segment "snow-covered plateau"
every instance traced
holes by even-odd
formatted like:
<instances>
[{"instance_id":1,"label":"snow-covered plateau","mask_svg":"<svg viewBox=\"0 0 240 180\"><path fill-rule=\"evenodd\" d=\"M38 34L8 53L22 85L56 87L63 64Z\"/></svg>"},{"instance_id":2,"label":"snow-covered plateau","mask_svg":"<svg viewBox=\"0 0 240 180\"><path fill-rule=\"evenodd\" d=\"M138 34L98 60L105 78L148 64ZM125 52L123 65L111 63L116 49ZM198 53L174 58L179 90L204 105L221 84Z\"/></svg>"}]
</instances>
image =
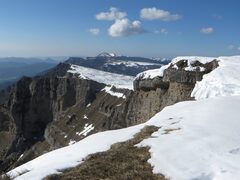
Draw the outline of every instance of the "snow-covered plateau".
<instances>
[{"instance_id":1,"label":"snow-covered plateau","mask_svg":"<svg viewBox=\"0 0 240 180\"><path fill-rule=\"evenodd\" d=\"M110 65L114 66L117 65L123 65L127 67L135 67L139 66L154 65L159 66L159 63L142 62L130 61L118 61L114 62L104 64L107 66Z\"/></svg>"},{"instance_id":2,"label":"snow-covered plateau","mask_svg":"<svg viewBox=\"0 0 240 180\"><path fill-rule=\"evenodd\" d=\"M160 173L172 180L236 180L240 179L240 118L240 114L239 110L240 104L240 56L227 57L209 58L201 57L179 57L172 60L172 64L182 59L187 59L190 67L191 63L197 60L204 64L216 59L220 66L208 74L204 75L202 81L196 83L195 87L191 95L198 101L185 101L165 108L145 123L127 128L118 130L107 131L91 135L80 141L74 144L45 154L14 169L7 174L18 180L33 179L41 179L51 174L58 173L62 170L83 163L85 158L91 154L108 150L112 144L129 140L144 127L151 125L159 127L159 130L154 133L148 138L136 145L137 147L148 146L151 157L148 162L153 166L153 173ZM161 76L164 68L169 67L169 64L160 69L141 74L141 78L152 78L155 76ZM93 77L98 78L95 73L89 75L89 71L83 72L81 68L72 65L72 72L77 72L83 77L89 78Z\"/></svg>"},{"instance_id":3,"label":"snow-covered plateau","mask_svg":"<svg viewBox=\"0 0 240 180\"><path fill-rule=\"evenodd\" d=\"M123 75L112 73L94 69L76 65L71 65L71 69L67 71L73 74L77 74L79 78L92 80L109 85L113 85L118 88L133 89L133 87L132 83L135 77Z\"/></svg>"}]
</instances>

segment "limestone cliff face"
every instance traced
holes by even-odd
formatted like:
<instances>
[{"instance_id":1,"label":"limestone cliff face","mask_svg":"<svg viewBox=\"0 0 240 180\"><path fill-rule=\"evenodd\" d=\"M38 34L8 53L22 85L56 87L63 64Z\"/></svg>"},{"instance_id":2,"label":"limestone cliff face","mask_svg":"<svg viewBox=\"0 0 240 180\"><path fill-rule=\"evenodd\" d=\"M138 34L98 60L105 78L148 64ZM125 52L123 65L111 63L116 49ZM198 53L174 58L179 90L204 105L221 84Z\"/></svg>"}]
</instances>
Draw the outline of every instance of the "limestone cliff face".
<instances>
[{"instance_id":1,"label":"limestone cliff face","mask_svg":"<svg viewBox=\"0 0 240 180\"><path fill-rule=\"evenodd\" d=\"M2 125L13 122L15 128L13 134L9 139L8 147L1 142L1 146L5 148L1 155L2 163L0 165L0 170L6 170L11 163L16 161L19 156L25 151L31 148L35 143L45 141L45 131L49 123L58 120L59 116L64 116L65 112L71 107L77 103L79 111L94 99L97 92L99 92L105 85L93 81L83 80L65 75L64 77L51 76L47 75L47 76L32 78L25 77L18 81L14 88L12 90L5 112L1 109L0 114L0 120ZM5 136L0 136L0 142L5 141ZM6 127L0 128L0 134L5 131ZM9 116L4 115L9 113Z\"/></svg>"},{"instance_id":2,"label":"limestone cliff face","mask_svg":"<svg viewBox=\"0 0 240 180\"><path fill-rule=\"evenodd\" d=\"M173 82L169 84L167 89L165 86L162 88L158 88L154 87L154 89L149 90L149 88L146 92L146 88L141 89L134 92L132 96L129 100L128 111L127 109L126 117L128 126L134 125L145 122L152 117L157 113L167 106L172 105L178 102L188 100L192 100L194 99L190 96L195 84L185 84Z\"/></svg>"},{"instance_id":3,"label":"limestone cliff face","mask_svg":"<svg viewBox=\"0 0 240 180\"><path fill-rule=\"evenodd\" d=\"M183 60L179 65L177 69L171 66L164 71L163 77L156 77L152 79L136 79L134 82L134 90L112 88L111 90L117 92L121 93L125 96L119 98L101 90L107 85L96 82L92 80L80 79L73 74L66 73L70 65L62 63L55 68L41 76L33 78L24 77L12 88L8 102L4 107L0 108L0 172L8 170L32 159L44 153L73 143L82 139L91 134L102 131L122 128L138 124L146 121L167 106L180 101L189 100L193 100L190 96L196 81L200 80L204 74L209 72L217 66L214 62L207 65L204 71L195 70L190 72L183 70L185 64Z\"/></svg>"},{"instance_id":4,"label":"limestone cliff face","mask_svg":"<svg viewBox=\"0 0 240 180\"><path fill-rule=\"evenodd\" d=\"M8 147L10 145L11 141L15 136L15 128L16 128L14 124L13 119L8 111L5 106L0 106L0 139L0 145L1 143L0 150L0 154L3 154L6 149L5 147Z\"/></svg>"},{"instance_id":5,"label":"limestone cliff face","mask_svg":"<svg viewBox=\"0 0 240 180\"><path fill-rule=\"evenodd\" d=\"M197 81L202 81L203 75L208 73L218 67L218 62L215 60L205 64L203 64L197 61L191 64L192 68L191 71L184 70L189 66L188 61L183 59L179 61L175 64L170 64L168 68L164 70L162 77L158 76L151 78L136 78L134 82L134 92L132 98L128 101L130 101L127 115L128 123L129 125L136 124L143 122L150 118L165 107L176 103L181 101L192 100L191 93Z\"/></svg>"}]
</instances>

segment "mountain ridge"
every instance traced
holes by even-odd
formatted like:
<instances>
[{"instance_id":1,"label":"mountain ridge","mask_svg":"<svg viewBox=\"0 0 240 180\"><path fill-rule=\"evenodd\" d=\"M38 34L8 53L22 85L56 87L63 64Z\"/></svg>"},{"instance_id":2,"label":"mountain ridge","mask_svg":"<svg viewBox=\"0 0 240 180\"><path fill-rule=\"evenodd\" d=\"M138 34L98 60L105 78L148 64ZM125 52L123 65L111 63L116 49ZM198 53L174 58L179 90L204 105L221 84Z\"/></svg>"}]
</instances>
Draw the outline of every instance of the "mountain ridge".
<instances>
[{"instance_id":1,"label":"mountain ridge","mask_svg":"<svg viewBox=\"0 0 240 180\"><path fill-rule=\"evenodd\" d=\"M105 72L101 70L90 71L85 67L74 65L76 68L80 67L80 71L72 71L71 64L64 62L43 74L32 78L26 77L20 80L12 89L10 93L9 99L5 106L7 110L13 119L9 118L9 122L16 125L16 130L10 133L10 139L9 144L1 154L1 170L6 171L12 168L20 165L44 153L76 142L94 133L108 130L119 129L142 123L149 119L166 106L171 105L177 102L192 99L191 94L196 81L189 81L186 77L197 78L196 73L189 73L185 74L178 70L170 72L181 78L185 81L179 82L174 79L164 81L167 85L163 87L158 85L154 85L149 88L143 88L131 90L112 86L108 84L103 84L104 81L99 80L93 76L100 72ZM122 75L116 76L112 73L113 80L118 81L117 77L122 77ZM162 78L156 84L163 83ZM133 83L131 78L128 83ZM107 81L105 83L112 83ZM35 127L42 127L37 129Z\"/></svg>"}]
</instances>

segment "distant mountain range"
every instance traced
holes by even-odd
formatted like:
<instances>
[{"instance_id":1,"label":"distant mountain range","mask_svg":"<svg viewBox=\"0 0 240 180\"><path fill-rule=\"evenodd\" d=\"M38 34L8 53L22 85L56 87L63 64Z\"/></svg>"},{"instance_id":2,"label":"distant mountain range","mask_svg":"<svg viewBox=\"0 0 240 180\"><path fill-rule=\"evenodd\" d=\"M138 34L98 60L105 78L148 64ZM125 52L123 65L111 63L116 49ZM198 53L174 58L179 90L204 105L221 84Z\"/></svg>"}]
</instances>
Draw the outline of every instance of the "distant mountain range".
<instances>
[{"instance_id":1,"label":"distant mountain range","mask_svg":"<svg viewBox=\"0 0 240 180\"><path fill-rule=\"evenodd\" d=\"M170 60L165 58L151 59L149 58L139 57L119 56L113 53L108 53L104 52L95 57L88 57L84 58L78 57L70 57L65 63L78 65L91 68L109 72L114 73L135 76L139 73L150 69L154 69L159 68L163 65L167 64L171 61Z\"/></svg>"},{"instance_id":2,"label":"distant mountain range","mask_svg":"<svg viewBox=\"0 0 240 180\"><path fill-rule=\"evenodd\" d=\"M33 76L39 73L55 66L55 65L59 62L49 58L44 60L39 58L24 58L12 57L9 57L5 58L0 58L0 89L6 88L6 87L15 82L20 78L23 76Z\"/></svg>"},{"instance_id":3,"label":"distant mountain range","mask_svg":"<svg viewBox=\"0 0 240 180\"><path fill-rule=\"evenodd\" d=\"M65 57L67 60L63 63L79 65L85 67L96 69L108 72L126 75L135 76L139 73L150 69L154 69L159 68L163 65L168 64L171 60L164 58L155 58L133 57L118 55L111 53L104 52L94 57L84 57L86 58L78 57L71 57L69 58ZM15 82L23 76L34 76L40 74L44 74L44 73L58 64L61 59L62 62L63 58L30 58L8 57L5 58L0 58L0 90L5 88Z\"/></svg>"}]
</instances>

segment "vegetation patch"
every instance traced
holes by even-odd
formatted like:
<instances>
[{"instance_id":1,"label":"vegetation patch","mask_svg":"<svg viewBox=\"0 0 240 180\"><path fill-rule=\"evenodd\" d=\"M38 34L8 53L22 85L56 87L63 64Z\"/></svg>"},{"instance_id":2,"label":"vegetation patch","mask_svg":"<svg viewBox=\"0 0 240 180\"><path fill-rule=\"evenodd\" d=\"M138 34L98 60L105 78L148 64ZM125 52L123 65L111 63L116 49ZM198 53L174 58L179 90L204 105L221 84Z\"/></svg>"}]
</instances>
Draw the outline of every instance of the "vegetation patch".
<instances>
[{"instance_id":1,"label":"vegetation patch","mask_svg":"<svg viewBox=\"0 0 240 180\"><path fill-rule=\"evenodd\" d=\"M111 149L107 151L91 155L86 159L84 163L76 167L65 170L60 174L57 174L46 177L45 180L69 180L76 179L80 180L91 179L91 180L98 179L126 179L133 180L131 179L161 180L165 180L164 176L160 174L153 174L151 165L147 162L150 157L149 148L147 147L135 147L135 145L139 143L143 140L151 136L151 134L160 128L153 126L146 126L140 133L136 134L134 138L128 141L112 145Z\"/></svg>"}]
</instances>

